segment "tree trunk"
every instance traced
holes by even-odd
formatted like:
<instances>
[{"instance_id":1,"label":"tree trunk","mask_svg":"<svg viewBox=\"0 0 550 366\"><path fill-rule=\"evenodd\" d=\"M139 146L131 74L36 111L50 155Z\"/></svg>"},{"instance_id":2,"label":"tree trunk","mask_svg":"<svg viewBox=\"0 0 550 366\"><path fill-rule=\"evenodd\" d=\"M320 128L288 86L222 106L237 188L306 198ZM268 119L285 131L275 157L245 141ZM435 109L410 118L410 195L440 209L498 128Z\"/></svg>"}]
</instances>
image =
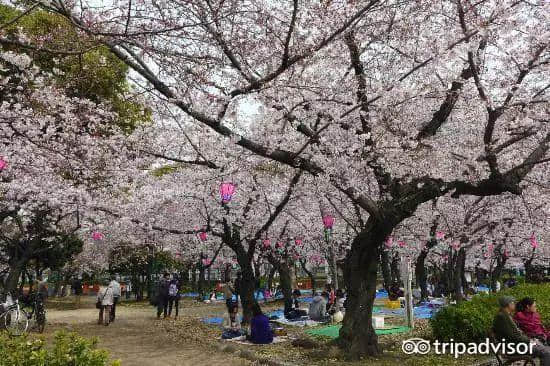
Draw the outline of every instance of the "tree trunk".
<instances>
[{"instance_id":1,"label":"tree trunk","mask_svg":"<svg viewBox=\"0 0 550 366\"><path fill-rule=\"evenodd\" d=\"M232 268L231 264L226 264L224 271L224 281L226 282L230 282L231 280L231 274Z\"/></svg>"},{"instance_id":2,"label":"tree trunk","mask_svg":"<svg viewBox=\"0 0 550 366\"><path fill-rule=\"evenodd\" d=\"M401 283L400 269L399 268L400 264L400 260L397 254L393 257L391 264L391 275L392 283Z\"/></svg>"},{"instance_id":3,"label":"tree trunk","mask_svg":"<svg viewBox=\"0 0 550 366\"><path fill-rule=\"evenodd\" d=\"M279 263L278 268L279 273L280 277L280 283L285 303L289 301L292 302L292 280L291 271L288 265L284 263Z\"/></svg>"},{"instance_id":4,"label":"tree trunk","mask_svg":"<svg viewBox=\"0 0 550 366\"><path fill-rule=\"evenodd\" d=\"M465 255L465 249L461 248L458 252L456 256L455 264L453 272L453 280L455 299L458 303L459 302L463 301L464 297L462 291L462 278L464 277L462 272L464 267Z\"/></svg>"},{"instance_id":5,"label":"tree trunk","mask_svg":"<svg viewBox=\"0 0 550 366\"><path fill-rule=\"evenodd\" d=\"M268 278L267 285L269 291L272 291L273 287L273 279L275 274L277 270L276 267L272 266L269 272Z\"/></svg>"},{"instance_id":6,"label":"tree trunk","mask_svg":"<svg viewBox=\"0 0 550 366\"><path fill-rule=\"evenodd\" d=\"M381 250L381 270L383 278L383 285L387 293L389 293L392 283L391 276L391 272L389 260L389 254L387 250Z\"/></svg>"},{"instance_id":7,"label":"tree trunk","mask_svg":"<svg viewBox=\"0 0 550 366\"><path fill-rule=\"evenodd\" d=\"M421 301L426 301L428 297L427 280L427 275L425 265L425 260L428 254L428 250L422 250L417 258L415 265L415 275L417 284L420 288L421 292Z\"/></svg>"},{"instance_id":8,"label":"tree trunk","mask_svg":"<svg viewBox=\"0 0 550 366\"><path fill-rule=\"evenodd\" d=\"M197 291L201 297L201 301L203 299L204 293L205 272L205 269L203 265L201 264L199 264L199 273L198 286Z\"/></svg>"},{"instance_id":9,"label":"tree trunk","mask_svg":"<svg viewBox=\"0 0 550 366\"><path fill-rule=\"evenodd\" d=\"M24 269L25 265L25 260L20 260L18 261L13 261L10 265L9 272L4 284L4 292L5 294L9 292L14 298L19 296L18 290L19 280Z\"/></svg>"},{"instance_id":10,"label":"tree trunk","mask_svg":"<svg viewBox=\"0 0 550 366\"><path fill-rule=\"evenodd\" d=\"M247 255L243 255L238 257L239 265L241 268L241 273L242 275L240 285L240 294L243 311L243 324L249 324L252 317L252 307L256 302L254 295L255 283L254 270L251 261L249 261Z\"/></svg>"},{"instance_id":11,"label":"tree trunk","mask_svg":"<svg viewBox=\"0 0 550 366\"><path fill-rule=\"evenodd\" d=\"M350 358L357 359L367 355L373 356L378 355L381 351L377 341L377 336L372 325L372 311L375 298L379 251L385 239L392 231L393 227L382 223L370 217L363 231L353 240L351 249L346 258L346 265L344 277L348 290L347 307L342 327L340 330L338 342L340 346L346 350Z\"/></svg>"}]
</instances>

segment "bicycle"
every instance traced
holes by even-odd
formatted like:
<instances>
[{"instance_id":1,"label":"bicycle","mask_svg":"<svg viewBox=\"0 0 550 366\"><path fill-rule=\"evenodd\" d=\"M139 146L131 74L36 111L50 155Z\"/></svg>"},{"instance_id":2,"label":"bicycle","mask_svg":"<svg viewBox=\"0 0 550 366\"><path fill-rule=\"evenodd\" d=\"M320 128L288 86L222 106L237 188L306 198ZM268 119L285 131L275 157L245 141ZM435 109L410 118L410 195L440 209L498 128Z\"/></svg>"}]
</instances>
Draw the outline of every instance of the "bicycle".
<instances>
[{"instance_id":1,"label":"bicycle","mask_svg":"<svg viewBox=\"0 0 550 366\"><path fill-rule=\"evenodd\" d=\"M8 294L5 303L1 304L3 308L2 314L0 314L0 322L2 326L6 329L11 336L19 336L25 333L28 327L29 319L27 312L21 308L18 298L14 302L10 294Z\"/></svg>"},{"instance_id":2,"label":"bicycle","mask_svg":"<svg viewBox=\"0 0 550 366\"><path fill-rule=\"evenodd\" d=\"M31 293L27 298L27 302L23 301L23 304L31 309L27 311L27 316L29 321L34 318L34 323L31 329L35 329L39 333L43 333L45 327L46 321L46 314L44 305L43 296L41 293Z\"/></svg>"}]
</instances>

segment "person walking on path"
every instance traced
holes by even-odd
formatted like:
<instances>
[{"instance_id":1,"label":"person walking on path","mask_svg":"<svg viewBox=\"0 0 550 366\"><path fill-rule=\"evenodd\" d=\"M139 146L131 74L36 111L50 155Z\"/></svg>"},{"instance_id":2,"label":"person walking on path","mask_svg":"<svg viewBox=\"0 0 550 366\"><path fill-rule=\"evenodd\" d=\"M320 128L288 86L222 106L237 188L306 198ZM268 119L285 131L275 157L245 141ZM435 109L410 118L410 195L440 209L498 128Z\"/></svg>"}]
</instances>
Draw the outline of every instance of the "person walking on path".
<instances>
[{"instance_id":1,"label":"person walking on path","mask_svg":"<svg viewBox=\"0 0 550 366\"><path fill-rule=\"evenodd\" d=\"M169 282L168 295L168 313L171 317L173 305L175 305L175 317L174 317L176 320L179 314L179 294L180 286L179 281L176 275L174 275L172 280Z\"/></svg>"},{"instance_id":2,"label":"person walking on path","mask_svg":"<svg viewBox=\"0 0 550 366\"><path fill-rule=\"evenodd\" d=\"M120 283L116 281L116 277L112 275L111 281L109 285L112 287L113 291L113 303L112 308L110 314L110 321L113 322L115 321L116 313L116 308L119 300L121 296L121 288Z\"/></svg>"},{"instance_id":3,"label":"person walking on path","mask_svg":"<svg viewBox=\"0 0 550 366\"><path fill-rule=\"evenodd\" d=\"M114 299L112 286L106 281L103 287L99 291L97 296L97 300L99 307L99 316L98 323L99 325L103 324L108 327L111 318L110 316L111 308L113 304Z\"/></svg>"},{"instance_id":4,"label":"person walking on path","mask_svg":"<svg viewBox=\"0 0 550 366\"><path fill-rule=\"evenodd\" d=\"M163 313L165 319L168 314L168 309L169 287L169 274L164 272L163 278L159 281L157 293L157 319L160 319L161 313Z\"/></svg>"},{"instance_id":5,"label":"person walking on path","mask_svg":"<svg viewBox=\"0 0 550 366\"><path fill-rule=\"evenodd\" d=\"M77 308L80 307L82 292L83 294L82 283L79 277L75 277L75 278L72 285L75 297L75 305Z\"/></svg>"}]
</instances>

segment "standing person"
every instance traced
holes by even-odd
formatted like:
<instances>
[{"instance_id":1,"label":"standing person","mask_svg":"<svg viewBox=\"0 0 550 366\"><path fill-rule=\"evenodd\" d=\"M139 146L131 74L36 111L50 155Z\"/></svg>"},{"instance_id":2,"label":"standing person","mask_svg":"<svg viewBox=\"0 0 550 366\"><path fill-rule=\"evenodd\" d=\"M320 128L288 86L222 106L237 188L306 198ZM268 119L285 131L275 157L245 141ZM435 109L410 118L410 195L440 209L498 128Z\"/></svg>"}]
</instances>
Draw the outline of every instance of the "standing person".
<instances>
[{"instance_id":1,"label":"standing person","mask_svg":"<svg viewBox=\"0 0 550 366\"><path fill-rule=\"evenodd\" d=\"M109 285L113 290L113 302L110 314L110 321L113 322L115 321L116 311L116 307L121 295L121 288L120 283L116 281L116 277L114 275L111 277L111 281Z\"/></svg>"},{"instance_id":2,"label":"standing person","mask_svg":"<svg viewBox=\"0 0 550 366\"><path fill-rule=\"evenodd\" d=\"M240 272L238 272L234 284L234 295L235 293L237 303L239 302L239 298L240 294L242 297L241 291L242 277L242 273Z\"/></svg>"},{"instance_id":3,"label":"standing person","mask_svg":"<svg viewBox=\"0 0 550 366\"><path fill-rule=\"evenodd\" d=\"M82 283L79 277L75 277L75 278L72 284L73 289L75 297L75 305L78 309L79 305L80 307L82 292L83 294Z\"/></svg>"},{"instance_id":4,"label":"standing person","mask_svg":"<svg viewBox=\"0 0 550 366\"><path fill-rule=\"evenodd\" d=\"M48 298L48 289L46 281L44 281L42 276L38 276L37 292L41 294L44 301Z\"/></svg>"},{"instance_id":5,"label":"standing person","mask_svg":"<svg viewBox=\"0 0 550 366\"><path fill-rule=\"evenodd\" d=\"M175 304L175 315L174 319L178 319L177 318L179 314L179 296L180 284L178 279L176 275L175 274L169 284L168 295L168 316L170 317L172 313L173 304L174 306Z\"/></svg>"},{"instance_id":6,"label":"standing person","mask_svg":"<svg viewBox=\"0 0 550 366\"><path fill-rule=\"evenodd\" d=\"M159 281L158 285L157 296L157 319L161 319L160 318L161 313L163 313L165 319L168 314L168 309L169 287L169 274L164 272L163 278Z\"/></svg>"},{"instance_id":7,"label":"standing person","mask_svg":"<svg viewBox=\"0 0 550 366\"><path fill-rule=\"evenodd\" d=\"M131 281L128 281L126 287L126 299L128 300L130 299L132 290Z\"/></svg>"},{"instance_id":8,"label":"standing person","mask_svg":"<svg viewBox=\"0 0 550 366\"><path fill-rule=\"evenodd\" d=\"M111 318L110 314L113 303L113 289L107 280L104 284L100 289L97 296L97 301L99 308L99 316L98 323L99 325L103 324L108 327Z\"/></svg>"},{"instance_id":9,"label":"standing person","mask_svg":"<svg viewBox=\"0 0 550 366\"><path fill-rule=\"evenodd\" d=\"M233 299L234 291L229 281L223 287L223 291L227 309L230 321L230 326L233 327L236 322L236 315L238 311L238 303L237 301Z\"/></svg>"}]
</instances>

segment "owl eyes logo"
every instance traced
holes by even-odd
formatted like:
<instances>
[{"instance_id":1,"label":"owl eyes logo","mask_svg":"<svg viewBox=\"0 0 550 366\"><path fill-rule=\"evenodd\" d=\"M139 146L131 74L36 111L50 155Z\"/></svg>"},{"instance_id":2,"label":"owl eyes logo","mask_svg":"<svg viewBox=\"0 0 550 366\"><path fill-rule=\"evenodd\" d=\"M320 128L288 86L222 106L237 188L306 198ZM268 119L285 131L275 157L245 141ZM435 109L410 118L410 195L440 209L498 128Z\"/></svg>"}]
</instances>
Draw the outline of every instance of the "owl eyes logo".
<instances>
[{"instance_id":1,"label":"owl eyes logo","mask_svg":"<svg viewBox=\"0 0 550 366\"><path fill-rule=\"evenodd\" d=\"M406 354L417 354L424 355L430 352L431 347L430 342L421 338L413 338L402 341L402 351Z\"/></svg>"}]
</instances>

